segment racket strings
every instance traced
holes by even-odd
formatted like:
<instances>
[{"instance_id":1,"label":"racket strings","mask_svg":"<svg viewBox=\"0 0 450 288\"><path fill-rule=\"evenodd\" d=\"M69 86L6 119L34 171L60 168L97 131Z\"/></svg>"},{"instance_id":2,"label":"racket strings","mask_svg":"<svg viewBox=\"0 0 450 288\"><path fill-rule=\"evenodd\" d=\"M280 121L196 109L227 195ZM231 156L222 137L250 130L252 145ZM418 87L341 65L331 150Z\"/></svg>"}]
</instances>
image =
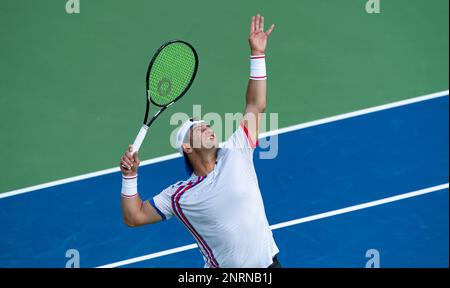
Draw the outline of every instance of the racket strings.
<instances>
[{"instance_id":1,"label":"racket strings","mask_svg":"<svg viewBox=\"0 0 450 288\"><path fill-rule=\"evenodd\" d=\"M183 93L190 84L191 81L194 76L196 65L196 58L191 48L187 45L183 43L174 43L165 47L158 55L154 62L149 75L149 90L152 101L157 105L164 106L172 102Z\"/></svg>"}]
</instances>

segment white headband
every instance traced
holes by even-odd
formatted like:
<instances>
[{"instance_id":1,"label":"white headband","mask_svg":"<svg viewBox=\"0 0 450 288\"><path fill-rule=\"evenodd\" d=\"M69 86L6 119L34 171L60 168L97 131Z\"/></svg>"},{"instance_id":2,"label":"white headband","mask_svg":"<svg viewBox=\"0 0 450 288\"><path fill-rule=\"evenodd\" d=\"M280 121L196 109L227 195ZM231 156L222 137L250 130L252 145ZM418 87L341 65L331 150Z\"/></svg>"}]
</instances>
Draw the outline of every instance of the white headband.
<instances>
[{"instance_id":1,"label":"white headband","mask_svg":"<svg viewBox=\"0 0 450 288\"><path fill-rule=\"evenodd\" d=\"M183 151L182 144L183 144L187 134L192 126L196 124L200 124L205 122L202 120L195 120L193 121L189 120L185 122L184 122L182 126L180 128L177 134L176 141L176 147L182 156L183 155Z\"/></svg>"}]
</instances>

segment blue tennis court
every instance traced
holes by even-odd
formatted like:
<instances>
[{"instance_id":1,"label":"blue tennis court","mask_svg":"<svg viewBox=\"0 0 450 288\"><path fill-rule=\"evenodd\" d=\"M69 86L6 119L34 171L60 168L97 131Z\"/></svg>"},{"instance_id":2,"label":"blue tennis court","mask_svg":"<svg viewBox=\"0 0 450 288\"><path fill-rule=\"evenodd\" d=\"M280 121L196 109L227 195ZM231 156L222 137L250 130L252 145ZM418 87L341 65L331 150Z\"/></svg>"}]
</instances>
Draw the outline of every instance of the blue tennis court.
<instances>
[{"instance_id":1,"label":"blue tennis court","mask_svg":"<svg viewBox=\"0 0 450 288\"><path fill-rule=\"evenodd\" d=\"M279 259L284 267L365 267L367 249L379 250L381 267L449 267L449 197L448 192L449 102L447 90L445 95L422 101L282 133L272 137L278 137L278 156L271 160L259 160L255 153L255 164L269 222L272 226L275 239L280 249ZM64 255L68 249L78 249L82 267L95 267L105 265L124 267L203 267L203 260L199 251L193 247L194 239L176 219L138 228L128 228L123 224L120 203L121 176L118 171L25 193L0 197L0 267L65 267L67 259ZM142 199L150 198L167 186L185 177L181 157L141 166L139 188ZM172 176L167 178L168 170Z\"/></svg>"}]
</instances>

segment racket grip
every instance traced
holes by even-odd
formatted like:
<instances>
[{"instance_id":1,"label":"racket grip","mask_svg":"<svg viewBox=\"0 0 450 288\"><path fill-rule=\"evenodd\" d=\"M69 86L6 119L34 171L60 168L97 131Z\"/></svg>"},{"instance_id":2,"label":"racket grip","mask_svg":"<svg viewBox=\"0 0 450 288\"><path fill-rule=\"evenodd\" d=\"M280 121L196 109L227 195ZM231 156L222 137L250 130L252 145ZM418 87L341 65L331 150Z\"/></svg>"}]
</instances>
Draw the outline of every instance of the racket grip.
<instances>
[{"instance_id":1,"label":"racket grip","mask_svg":"<svg viewBox=\"0 0 450 288\"><path fill-rule=\"evenodd\" d=\"M134 154L137 150L138 152L140 148L147 133L148 127L148 126L144 124L141 128L133 144L133 149L132 154Z\"/></svg>"}]
</instances>

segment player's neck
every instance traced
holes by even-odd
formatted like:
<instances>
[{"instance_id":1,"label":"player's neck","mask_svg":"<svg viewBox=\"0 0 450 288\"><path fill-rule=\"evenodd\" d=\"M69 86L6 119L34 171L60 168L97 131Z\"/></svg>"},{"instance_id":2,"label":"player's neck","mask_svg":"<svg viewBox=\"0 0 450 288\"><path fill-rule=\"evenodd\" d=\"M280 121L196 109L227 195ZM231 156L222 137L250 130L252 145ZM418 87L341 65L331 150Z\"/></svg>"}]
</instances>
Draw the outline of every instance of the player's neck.
<instances>
[{"instance_id":1,"label":"player's neck","mask_svg":"<svg viewBox=\"0 0 450 288\"><path fill-rule=\"evenodd\" d=\"M212 149L210 150L205 150L200 153L199 152L196 156L198 157L192 157L195 158L191 160L191 164L193 168L195 175L200 176L205 176L214 170L216 164L217 156L217 149Z\"/></svg>"}]
</instances>

